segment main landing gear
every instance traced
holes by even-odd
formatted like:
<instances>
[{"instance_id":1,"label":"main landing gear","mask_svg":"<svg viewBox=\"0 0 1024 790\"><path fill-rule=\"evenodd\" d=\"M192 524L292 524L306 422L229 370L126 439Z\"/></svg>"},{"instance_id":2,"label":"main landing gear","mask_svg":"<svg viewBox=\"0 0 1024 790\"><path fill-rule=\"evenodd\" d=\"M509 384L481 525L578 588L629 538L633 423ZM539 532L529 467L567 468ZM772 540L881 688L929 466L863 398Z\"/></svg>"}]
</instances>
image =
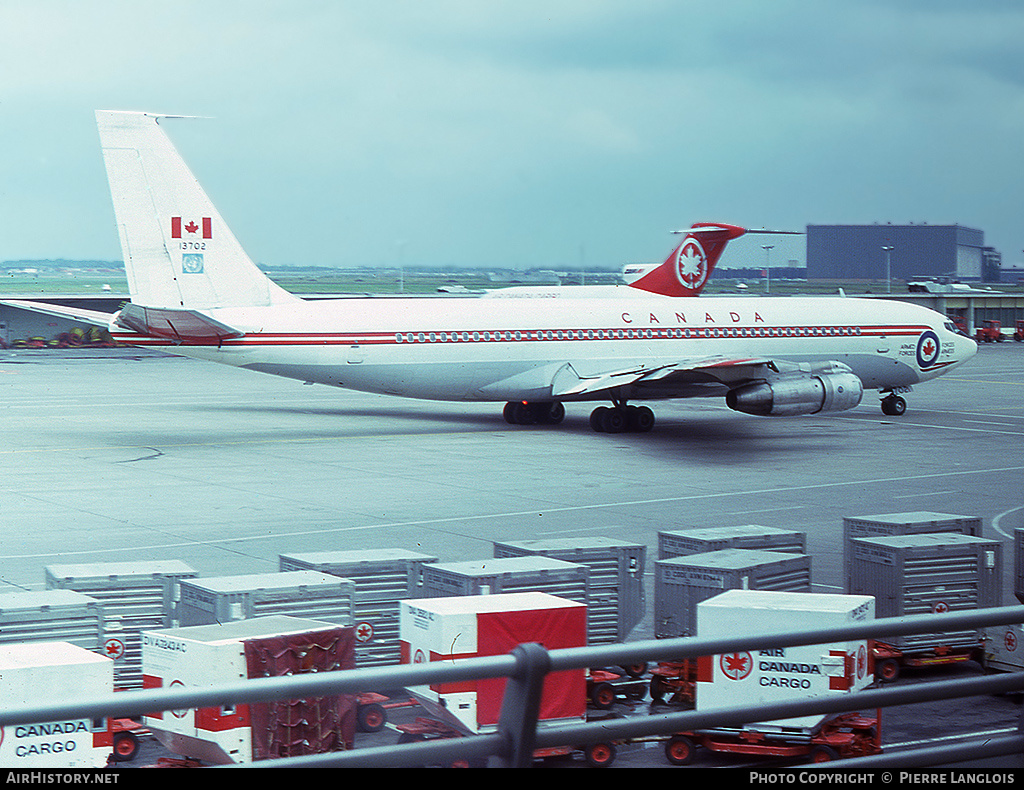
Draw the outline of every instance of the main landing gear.
<instances>
[{"instance_id":1,"label":"main landing gear","mask_svg":"<svg viewBox=\"0 0 1024 790\"><path fill-rule=\"evenodd\" d=\"M891 392L881 399L881 409L883 413L888 416L902 416L908 407L906 401L903 397Z\"/></svg>"},{"instance_id":2,"label":"main landing gear","mask_svg":"<svg viewBox=\"0 0 1024 790\"><path fill-rule=\"evenodd\" d=\"M590 416L590 425L594 431L614 434L628 432L642 433L651 431L655 422L655 416L652 410L645 406L632 406L620 401L614 401L612 407L601 406L595 409ZM503 411L504 420L511 425L554 425L562 422L565 415L565 408L561 402L537 402L513 401L506 404Z\"/></svg>"},{"instance_id":3,"label":"main landing gear","mask_svg":"<svg viewBox=\"0 0 1024 790\"><path fill-rule=\"evenodd\" d=\"M503 416L507 423L514 425L527 425L540 424L553 425L561 423L565 415L565 408L561 402L537 402L515 401L506 404L503 411Z\"/></svg>"},{"instance_id":4,"label":"main landing gear","mask_svg":"<svg viewBox=\"0 0 1024 790\"><path fill-rule=\"evenodd\" d=\"M655 416L652 410L645 406L628 406L624 402L610 407L600 406L591 413L590 420L591 427L594 431L614 434L628 432L642 433L648 432L653 428L655 421Z\"/></svg>"}]
</instances>

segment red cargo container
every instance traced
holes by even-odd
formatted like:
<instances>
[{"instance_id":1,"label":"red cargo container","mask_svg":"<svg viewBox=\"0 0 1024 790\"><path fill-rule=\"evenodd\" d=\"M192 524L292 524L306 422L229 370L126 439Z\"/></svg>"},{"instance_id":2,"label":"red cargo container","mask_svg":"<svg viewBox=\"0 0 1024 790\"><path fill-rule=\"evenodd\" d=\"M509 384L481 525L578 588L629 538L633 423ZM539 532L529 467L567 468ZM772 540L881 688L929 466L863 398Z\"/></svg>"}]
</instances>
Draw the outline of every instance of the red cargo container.
<instances>
[{"instance_id":1,"label":"red cargo container","mask_svg":"<svg viewBox=\"0 0 1024 790\"><path fill-rule=\"evenodd\" d=\"M146 688L181 686L209 687L237 683L240 678L276 677L311 672L337 671L354 668L354 628L282 615L227 623L143 632L143 681ZM145 716L144 723L167 749L175 753L219 764L237 763L353 749L356 717L355 698L348 694L323 697L162 712Z\"/></svg>"}]
</instances>

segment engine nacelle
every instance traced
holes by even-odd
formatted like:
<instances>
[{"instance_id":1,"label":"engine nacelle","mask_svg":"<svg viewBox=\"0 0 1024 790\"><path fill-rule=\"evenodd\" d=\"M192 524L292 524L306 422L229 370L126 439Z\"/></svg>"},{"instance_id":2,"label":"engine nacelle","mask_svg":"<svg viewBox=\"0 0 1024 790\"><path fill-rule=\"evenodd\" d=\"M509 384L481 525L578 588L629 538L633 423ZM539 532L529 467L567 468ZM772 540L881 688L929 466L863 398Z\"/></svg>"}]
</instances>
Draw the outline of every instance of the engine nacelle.
<instances>
[{"instance_id":1,"label":"engine nacelle","mask_svg":"<svg viewBox=\"0 0 1024 790\"><path fill-rule=\"evenodd\" d=\"M854 373L829 373L818 375L781 377L772 381L748 385L731 390L726 394L726 403L730 408L748 414L762 416L783 416L847 410L856 407L862 399L864 385Z\"/></svg>"}]
</instances>

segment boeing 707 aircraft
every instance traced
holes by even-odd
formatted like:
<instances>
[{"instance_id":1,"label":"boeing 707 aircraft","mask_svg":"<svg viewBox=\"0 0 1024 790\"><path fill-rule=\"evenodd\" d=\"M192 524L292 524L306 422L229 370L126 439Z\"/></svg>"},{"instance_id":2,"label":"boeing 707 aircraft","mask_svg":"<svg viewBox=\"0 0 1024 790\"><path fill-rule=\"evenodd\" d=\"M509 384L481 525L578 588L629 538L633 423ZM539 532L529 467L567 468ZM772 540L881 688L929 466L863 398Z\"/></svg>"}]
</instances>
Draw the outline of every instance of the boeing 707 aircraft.
<instances>
[{"instance_id":1,"label":"boeing 707 aircraft","mask_svg":"<svg viewBox=\"0 0 1024 790\"><path fill-rule=\"evenodd\" d=\"M96 115L132 301L114 315L24 301L9 303L105 326L117 341L314 383L411 398L504 403L504 419L515 425L562 422L566 403L608 401L591 413L590 425L599 432L649 431L655 422L652 410L636 401L697 397L722 397L730 408L751 415L778 416L837 411L857 407L865 389L880 391L883 412L897 416L906 410L905 392L969 359L978 348L943 315L923 307L896 301L834 297L697 297L728 242L747 231L731 224L696 223L661 265L639 273L628 285L588 287L568 298L440 297L301 299L273 283L250 260L163 130L165 115L99 110Z\"/></svg>"}]
</instances>

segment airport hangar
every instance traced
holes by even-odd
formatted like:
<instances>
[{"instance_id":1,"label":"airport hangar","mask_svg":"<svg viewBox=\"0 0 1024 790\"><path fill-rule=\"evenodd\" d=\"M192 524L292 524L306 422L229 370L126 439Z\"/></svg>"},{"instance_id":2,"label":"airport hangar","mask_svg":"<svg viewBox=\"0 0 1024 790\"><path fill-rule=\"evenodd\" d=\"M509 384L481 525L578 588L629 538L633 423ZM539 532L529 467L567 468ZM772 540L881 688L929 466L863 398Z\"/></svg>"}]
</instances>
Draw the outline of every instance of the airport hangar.
<instances>
[{"instance_id":1,"label":"airport hangar","mask_svg":"<svg viewBox=\"0 0 1024 790\"><path fill-rule=\"evenodd\" d=\"M807 279L812 280L861 279L910 281L940 279L953 282L1000 283L1001 254L992 247L985 247L983 230L955 224L951 225L874 223L867 225L808 225L806 231Z\"/></svg>"}]
</instances>

